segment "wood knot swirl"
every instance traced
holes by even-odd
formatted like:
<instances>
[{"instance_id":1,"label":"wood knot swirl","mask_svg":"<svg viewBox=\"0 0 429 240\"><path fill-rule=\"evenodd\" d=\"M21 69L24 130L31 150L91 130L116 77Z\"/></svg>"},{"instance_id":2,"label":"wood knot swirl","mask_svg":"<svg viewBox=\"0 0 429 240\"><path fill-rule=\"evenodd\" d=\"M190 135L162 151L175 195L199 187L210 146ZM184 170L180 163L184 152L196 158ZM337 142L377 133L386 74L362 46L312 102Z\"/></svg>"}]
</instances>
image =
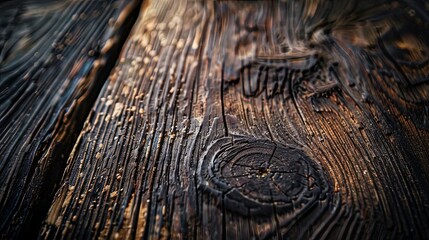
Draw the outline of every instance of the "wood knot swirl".
<instances>
[{"instance_id":1,"label":"wood knot swirl","mask_svg":"<svg viewBox=\"0 0 429 240\"><path fill-rule=\"evenodd\" d=\"M269 215L274 211L278 213L292 213L296 214L311 206L317 201L326 201L330 196L330 189L329 184L320 166L305 154L302 150L266 140L262 140L240 136L220 138L209 146L198 167L198 184L200 189L220 199L219 203L229 210L245 215Z\"/></svg>"}]
</instances>

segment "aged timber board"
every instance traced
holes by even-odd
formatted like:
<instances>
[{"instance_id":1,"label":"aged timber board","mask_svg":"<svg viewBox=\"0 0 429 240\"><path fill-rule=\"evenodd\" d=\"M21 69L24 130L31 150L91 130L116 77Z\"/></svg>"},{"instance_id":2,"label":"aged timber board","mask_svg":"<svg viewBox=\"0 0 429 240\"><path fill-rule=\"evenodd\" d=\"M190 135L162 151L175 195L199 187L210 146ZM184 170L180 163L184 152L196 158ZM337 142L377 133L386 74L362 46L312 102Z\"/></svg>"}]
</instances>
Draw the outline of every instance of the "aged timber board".
<instances>
[{"instance_id":1,"label":"aged timber board","mask_svg":"<svg viewBox=\"0 0 429 240\"><path fill-rule=\"evenodd\" d=\"M53 1L0 1L0 8L0 231L0 238L12 238L27 239L38 234L41 223L45 217L66 165L67 159L98 94L117 59L121 48L139 12L139 1L120 0L116 1Z\"/></svg>"},{"instance_id":2,"label":"aged timber board","mask_svg":"<svg viewBox=\"0 0 429 240\"><path fill-rule=\"evenodd\" d=\"M60 186L40 232L41 238L86 238L249 239L253 238L356 239L426 238L429 234L429 125L428 121L429 79L428 3L421 1L145 1L138 20L122 51L117 64L100 93L68 159Z\"/></svg>"},{"instance_id":3,"label":"aged timber board","mask_svg":"<svg viewBox=\"0 0 429 240\"><path fill-rule=\"evenodd\" d=\"M261 1L257 2L211 1L150 1L145 3L140 17L123 49L119 62L103 89L70 157L66 171L41 233L43 237L74 238L82 237L227 239L270 238L423 238L427 236L429 223L428 161L429 157L428 112L428 34L421 29L428 29L427 5L415 6L405 2L357 1L353 4L327 1Z\"/></svg>"}]
</instances>

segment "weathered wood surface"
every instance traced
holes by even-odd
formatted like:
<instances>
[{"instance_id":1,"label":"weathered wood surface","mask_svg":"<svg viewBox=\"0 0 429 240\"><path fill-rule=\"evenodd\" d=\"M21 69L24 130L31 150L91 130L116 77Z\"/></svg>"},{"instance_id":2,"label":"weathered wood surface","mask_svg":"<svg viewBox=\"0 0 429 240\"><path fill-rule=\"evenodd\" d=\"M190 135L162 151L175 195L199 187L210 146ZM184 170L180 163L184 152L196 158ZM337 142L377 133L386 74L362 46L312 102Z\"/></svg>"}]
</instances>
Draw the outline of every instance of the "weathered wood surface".
<instances>
[{"instance_id":1,"label":"weathered wood surface","mask_svg":"<svg viewBox=\"0 0 429 240\"><path fill-rule=\"evenodd\" d=\"M114 65L124 42L138 13L139 1L120 0L116 1L7 1L0 4L0 164L0 238L26 238L38 234L41 223L45 217L64 170L69 155L87 116L110 70Z\"/></svg>"},{"instance_id":2,"label":"weathered wood surface","mask_svg":"<svg viewBox=\"0 0 429 240\"><path fill-rule=\"evenodd\" d=\"M304 238L375 239L404 238L423 239L429 235L429 102L429 33L429 4L422 1L353 1L349 2L313 1L172 1L145 1L138 20L122 51L117 64L100 93L67 161L61 183L40 231L41 238L188 238L193 239ZM8 230L22 225L3 221ZM2 156L2 164L12 163Z\"/></svg>"}]
</instances>

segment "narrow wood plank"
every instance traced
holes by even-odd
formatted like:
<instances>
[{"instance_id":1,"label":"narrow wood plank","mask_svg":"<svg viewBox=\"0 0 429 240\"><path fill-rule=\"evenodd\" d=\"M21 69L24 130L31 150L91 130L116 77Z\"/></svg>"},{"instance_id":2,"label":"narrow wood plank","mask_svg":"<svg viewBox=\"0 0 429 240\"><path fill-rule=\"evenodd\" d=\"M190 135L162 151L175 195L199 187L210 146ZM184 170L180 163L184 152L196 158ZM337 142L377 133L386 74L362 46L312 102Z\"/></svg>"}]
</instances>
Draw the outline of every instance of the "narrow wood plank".
<instances>
[{"instance_id":1,"label":"narrow wood plank","mask_svg":"<svg viewBox=\"0 0 429 240\"><path fill-rule=\"evenodd\" d=\"M123 0L107 1L7 1L0 4L0 175L0 237L5 239L14 238L26 239L35 237L46 214L63 173L69 155L88 114L120 52L121 47L129 32L138 12L140 1Z\"/></svg>"},{"instance_id":2,"label":"narrow wood plank","mask_svg":"<svg viewBox=\"0 0 429 240\"><path fill-rule=\"evenodd\" d=\"M429 186L428 86L428 34L423 31L429 24L427 11L416 3L381 1L281 1L277 2L223 1L149 1L144 7L140 18L121 55L120 61L104 87L69 159L67 168L41 234L43 238L201 239L272 238L354 239L425 238L429 232Z\"/></svg>"}]
</instances>

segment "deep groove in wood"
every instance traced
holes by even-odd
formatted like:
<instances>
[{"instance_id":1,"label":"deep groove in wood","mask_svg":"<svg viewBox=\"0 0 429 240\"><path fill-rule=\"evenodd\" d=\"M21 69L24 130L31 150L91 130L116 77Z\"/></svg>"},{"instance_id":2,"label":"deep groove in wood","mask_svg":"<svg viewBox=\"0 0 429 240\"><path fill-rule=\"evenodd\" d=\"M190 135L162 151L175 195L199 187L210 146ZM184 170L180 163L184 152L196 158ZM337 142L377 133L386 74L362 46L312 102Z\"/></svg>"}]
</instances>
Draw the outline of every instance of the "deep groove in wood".
<instances>
[{"instance_id":1,"label":"deep groove in wood","mask_svg":"<svg viewBox=\"0 0 429 240\"><path fill-rule=\"evenodd\" d=\"M8 238L34 238L40 231L40 226L45 218L54 194L58 188L63 173L66 167L67 159L74 145L88 115L111 70L115 65L121 49L131 29L139 14L141 0L116 2L118 10L115 15L114 8L103 9L105 16L100 26L106 26L109 14L115 17L120 15L119 19L113 20L111 28L103 27L97 32L88 32L86 37L94 34L99 37L97 46L90 46L86 39L78 46L76 51L88 51L88 56L79 60L84 61L82 66L77 61L75 67L78 72L67 71L57 76L59 84L67 78L73 78L78 81L76 85L62 91L72 91L66 95L59 101L53 101L54 106L49 106L49 112L44 118L50 121L49 125L41 120L38 128L49 126L49 128L40 145L31 151L31 166L25 177L21 176L25 181L20 197L2 196L1 236ZM0 75L4 77L0 84L11 84L15 76L8 74L7 69L11 52L2 51ZM93 2L79 4L87 8L82 10L81 17L87 14L99 14L100 9L92 6ZM8 108L7 102L3 102L1 108L9 112L1 117L2 125L6 125L11 117L17 117ZM47 59L53 63L46 64L39 70L43 72L59 66L60 62ZM14 201L20 205L11 209L5 208L7 201ZM29 76L36 81L39 76L30 73L24 76L24 83L30 81L25 78ZM55 53L58 44L63 44L59 38L53 44L52 52ZM3 165L7 158L3 151L1 160ZM13 3L6 3L5 7L14 8ZM73 18L80 12L71 8L70 13L76 12ZM11 35L5 35L7 45ZM18 158L11 158L10 161L18 161ZM30 7L24 11L32 11ZM33 141L31 136L27 141ZM8 97L7 92L3 97ZM51 96L56 96L54 91ZM49 4L46 12L49 12ZM17 79L22 75L16 75ZM8 89L2 87L2 91ZM6 182L2 182L4 188ZM65 2L64 5L72 4ZM68 29L64 27L61 31ZM8 127L1 130L8 130ZM3 150L8 150L2 146ZM107 29L112 32L104 31Z\"/></svg>"}]
</instances>

